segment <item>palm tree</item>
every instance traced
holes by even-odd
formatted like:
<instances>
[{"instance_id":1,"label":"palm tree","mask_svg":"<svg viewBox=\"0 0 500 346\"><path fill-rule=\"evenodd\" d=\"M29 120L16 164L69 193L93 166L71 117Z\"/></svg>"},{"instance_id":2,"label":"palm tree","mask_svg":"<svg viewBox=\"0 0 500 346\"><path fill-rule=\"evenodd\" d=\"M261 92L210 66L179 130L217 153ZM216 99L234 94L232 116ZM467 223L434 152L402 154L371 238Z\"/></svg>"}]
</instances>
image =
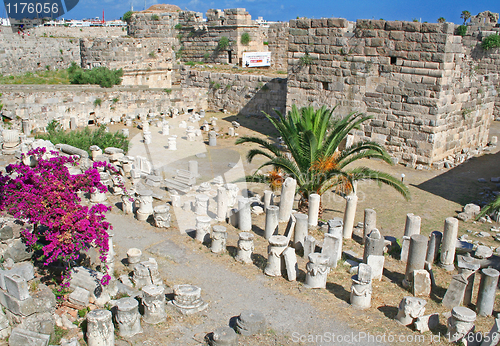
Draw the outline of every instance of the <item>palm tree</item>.
<instances>
[{"instance_id":1,"label":"palm tree","mask_svg":"<svg viewBox=\"0 0 500 346\"><path fill-rule=\"evenodd\" d=\"M438 23L445 23L446 21L447 20L443 17L439 17L437 20Z\"/></svg>"},{"instance_id":2,"label":"palm tree","mask_svg":"<svg viewBox=\"0 0 500 346\"><path fill-rule=\"evenodd\" d=\"M350 131L372 117L365 116L360 113L352 113L339 120L331 123L332 114L336 107L329 111L325 106L315 111L312 106L299 109L294 105L286 118L277 110L278 120L265 114L274 127L278 130L288 151L282 150L272 143L257 137L240 137L235 144L250 143L258 144L263 148L257 149L251 149L247 154L247 159L250 163L254 157L258 155L263 156L269 159L258 168L272 165L273 169L269 175L261 174L255 174L247 177L247 181L260 182L267 182L276 187L280 185L275 182L277 177L282 181L284 174L297 179L298 191L301 195L301 207L306 206L309 194L314 193L322 194L331 189L340 194L348 194L354 191L354 182L362 180L372 180L392 186L408 200L409 196L408 188L396 178L388 174L365 167L348 168L349 164L364 158L377 158L392 164L390 156L379 144L372 142L359 142L342 150L338 150Z\"/></svg>"},{"instance_id":3,"label":"palm tree","mask_svg":"<svg viewBox=\"0 0 500 346\"><path fill-rule=\"evenodd\" d=\"M492 215L500 211L500 195L498 195L496 199L491 202L483 207L479 214L477 215L476 220L486 215Z\"/></svg>"},{"instance_id":4,"label":"palm tree","mask_svg":"<svg viewBox=\"0 0 500 346\"><path fill-rule=\"evenodd\" d=\"M466 21L471 17L471 13L468 11L462 11L461 17L464 21L463 25L464 24L465 26Z\"/></svg>"}]
</instances>

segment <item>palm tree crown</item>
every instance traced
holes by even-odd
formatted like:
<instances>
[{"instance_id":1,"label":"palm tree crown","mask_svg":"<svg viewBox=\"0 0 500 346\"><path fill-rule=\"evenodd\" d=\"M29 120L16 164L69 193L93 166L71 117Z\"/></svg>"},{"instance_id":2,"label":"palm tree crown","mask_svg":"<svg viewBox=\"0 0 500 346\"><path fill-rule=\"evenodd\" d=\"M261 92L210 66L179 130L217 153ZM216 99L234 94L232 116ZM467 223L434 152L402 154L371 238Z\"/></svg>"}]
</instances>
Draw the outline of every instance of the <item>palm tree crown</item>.
<instances>
[{"instance_id":1,"label":"palm tree crown","mask_svg":"<svg viewBox=\"0 0 500 346\"><path fill-rule=\"evenodd\" d=\"M247 159L250 163L255 156L260 155L270 159L258 167L272 166L274 169L270 175L257 174L247 177L247 181L255 181L260 182L267 181L273 184L272 177L276 177L276 172L281 171L297 180L298 191L301 195L303 202L307 200L310 193L322 194L331 188L338 194L347 194L353 191L355 181L370 179L393 187L407 199L409 199L409 192L407 187L397 179L388 174L365 167L347 168L348 165L363 158L377 158L392 164L389 154L378 143L363 141L340 150L339 149L349 133L365 121L372 118L358 113L352 113L336 121L331 123L332 114L335 108L329 110L325 106L315 111L312 106L299 109L294 105L286 117L277 111L278 119L265 114L268 119L279 132L286 147L286 151L279 148L272 143L257 137L240 137L235 144L248 143L258 143L262 148L250 150L247 154Z\"/></svg>"},{"instance_id":2,"label":"palm tree crown","mask_svg":"<svg viewBox=\"0 0 500 346\"><path fill-rule=\"evenodd\" d=\"M466 11L462 11L461 17L464 21L464 26L466 22L471 16L471 13L470 12L465 10Z\"/></svg>"}]
</instances>

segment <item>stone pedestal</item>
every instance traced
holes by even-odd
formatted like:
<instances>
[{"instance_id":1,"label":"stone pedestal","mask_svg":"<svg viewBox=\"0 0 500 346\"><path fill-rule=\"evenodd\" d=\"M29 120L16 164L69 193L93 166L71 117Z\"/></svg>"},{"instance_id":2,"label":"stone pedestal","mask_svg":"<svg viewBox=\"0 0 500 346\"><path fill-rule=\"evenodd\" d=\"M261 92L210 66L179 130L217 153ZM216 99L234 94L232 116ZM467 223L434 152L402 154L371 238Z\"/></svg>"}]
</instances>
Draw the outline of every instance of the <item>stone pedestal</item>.
<instances>
[{"instance_id":1,"label":"stone pedestal","mask_svg":"<svg viewBox=\"0 0 500 346\"><path fill-rule=\"evenodd\" d=\"M242 231L251 231L252 229L252 220L251 213L250 202L248 198L239 198L238 201L238 228Z\"/></svg>"},{"instance_id":2,"label":"stone pedestal","mask_svg":"<svg viewBox=\"0 0 500 346\"><path fill-rule=\"evenodd\" d=\"M264 193L263 201L264 207L264 211L266 211L269 206L273 205L273 199L274 195L273 191L267 190L265 190Z\"/></svg>"},{"instance_id":3,"label":"stone pedestal","mask_svg":"<svg viewBox=\"0 0 500 346\"><path fill-rule=\"evenodd\" d=\"M205 243L209 241L210 237L210 224L211 220L210 217L206 216L200 216L196 217L196 232L195 239L200 242Z\"/></svg>"},{"instance_id":4,"label":"stone pedestal","mask_svg":"<svg viewBox=\"0 0 500 346\"><path fill-rule=\"evenodd\" d=\"M306 266L306 278L304 286L310 288L326 288L327 275L330 271L329 261L330 261L329 257L320 253L310 253L308 256L309 261Z\"/></svg>"},{"instance_id":5,"label":"stone pedestal","mask_svg":"<svg viewBox=\"0 0 500 346\"><path fill-rule=\"evenodd\" d=\"M185 315L189 315L198 312L202 311L208 307L208 304L204 302L201 298L201 288L191 285L186 284L184 285L177 285L173 287L174 295L174 300L169 302L171 304L176 307L178 311Z\"/></svg>"},{"instance_id":6,"label":"stone pedestal","mask_svg":"<svg viewBox=\"0 0 500 346\"><path fill-rule=\"evenodd\" d=\"M134 266L141 261L142 253L142 252L140 249L136 248L130 248L127 252L127 263L130 268L133 269Z\"/></svg>"},{"instance_id":7,"label":"stone pedestal","mask_svg":"<svg viewBox=\"0 0 500 346\"><path fill-rule=\"evenodd\" d=\"M235 259L240 262L245 263L253 263L252 259L252 255L254 248L254 234L247 232L240 232L239 234L238 247L238 251Z\"/></svg>"},{"instance_id":8,"label":"stone pedestal","mask_svg":"<svg viewBox=\"0 0 500 346\"><path fill-rule=\"evenodd\" d=\"M238 336L234 329L224 326L226 327L220 327L216 329L213 333L211 340L209 342L210 346L238 346Z\"/></svg>"},{"instance_id":9,"label":"stone pedestal","mask_svg":"<svg viewBox=\"0 0 500 346\"><path fill-rule=\"evenodd\" d=\"M139 208L136 213L136 216L139 221L146 221L151 214L153 214L153 196L152 198L153 192L150 190L144 190L138 192L139 195L138 200L140 204Z\"/></svg>"},{"instance_id":10,"label":"stone pedestal","mask_svg":"<svg viewBox=\"0 0 500 346\"><path fill-rule=\"evenodd\" d=\"M343 228L343 238L347 239L351 239L353 230L355 214L357 205L358 198L355 193L353 193L346 197L346 206L344 215Z\"/></svg>"},{"instance_id":11,"label":"stone pedestal","mask_svg":"<svg viewBox=\"0 0 500 346\"><path fill-rule=\"evenodd\" d=\"M403 287L410 287L411 285L414 270L424 269L427 250L427 246L428 240L425 236L418 234L413 234L410 238L410 242L408 260L406 268L405 278L403 281Z\"/></svg>"},{"instance_id":12,"label":"stone pedestal","mask_svg":"<svg viewBox=\"0 0 500 346\"><path fill-rule=\"evenodd\" d=\"M106 201L107 199L106 192L100 192L99 189L95 188L94 187L94 191L90 194L90 202L93 203L102 203Z\"/></svg>"},{"instance_id":13,"label":"stone pedestal","mask_svg":"<svg viewBox=\"0 0 500 346\"><path fill-rule=\"evenodd\" d=\"M265 317L261 312L254 310L244 310L240 315L236 321L236 329L239 334L246 336L252 336L258 334L265 333L267 328L267 323Z\"/></svg>"},{"instance_id":14,"label":"stone pedestal","mask_svg":"<svg viewBox=\"0 0 500 346\"><path fill-rule=\"evenodd\" d=\"M133 214L133 204L134 202L132 198L126 195L122 195L121 197L122 203L122 209L125 214L129 215Z\"/></svg>"},{"instance_id":15,"label":"stone pedestal","mask_svg":"<svg viewBox=\"0 0 500 346\"><path fill-rule=\"evenodd\" d=\"M308 215L306 215L301 213L297 213L294 215L296 219L296 223L294 233L293 244L295 249L302 249L303 247L304 242L305 238L308 234Z\"/></svg>"},{"instance_id":16,"label":"stone pedestal","mask_svg":"<svg viewBox=\"0 0 500 346\"><path fill-rule=\"evenodd\" d=\"M227 234L226 227L218 225L216 225L212 227L212 232L211 251L214 253L219 253L226 252L226 248Z\"/></svg>"},{"instance_id":17,"label":"stone pedestal","mask_svg":"<svg viewBox=\"0 0 500 346\"><path fill-rule=\"evenodd\" d=\"M366 238L370 233L372 230L376 228L376 211L368 208L364 210L364 214L363 233L363 237L362 242L364 243L366 239Z\"/></svg>"},{"instance_id":18,"label":"stone pedestal","mask_svg":"<svg viewBox=\"0 0 500 346\"><path fill-rule=\"evenodd\" d=\"M232 207L236 206L237 198L239 192L239 188L236 184L230 183L229 183L225 185L226 191L227 189L228 199L228 207Z\"/></svg>"},{"instance_id":19,"label":"stone pedestal","mask_svg":"<svg viewBox=\"0 0 500 346\"><path fill-rule=\"evenodd\" d=\"M470 309L465 307L457 306L452 309L451 316L447 322L448 331L447 329L447 336L450 342L458 342L469 334L474 332L474 323L476 319L476 313Z\"/></svg>"},{"instance_id":20,"label":"stone pedestal","mask_svg":"<svg viewBox=\"0 0 500 346\"><path fill-rule=\"evenodd\" d=\"M228 205L228 201L227 190L223 187L221 186L217 188L217 221L221 222L225 222L227 217Z\"/></svg>"},{"instance_id":21,"label":"stone pedestal","mask_svg":"<svg viewBox=\"0 0 500 346\"><path fill-rule=\"evenodd\" d=\"M134 268L132 280L138 290L139 289L145 286L152 285L163 285L163 283L159 273L157 261L153 258L149 258L148 261L143 261L135 265Z\"/></svg>"},{"instance_id":22,"label":"stone pedestal","mask_svg":"<svg viewBox=\"0 0 500 346\"><path fill-rule=\"evenodd\" d=\"M350 304L354 307L360 309L368 309L371 305L371 299L372 289L371 280L368 282L364 282L359 279L358 275L354 275L351 279L352 281L350 299Z\"/></svg>"},{"instance_id":23,"label":"stone pedestal","mask_svg":"<svg viewBox=\"0 0 500 346\"><path fill-rule=\"evenodd\" d=\"M150 131L143 131L143 138L144 144L151 144L152 140L152 135Z\"/></svg>"},{"instance_id":24,"label":"stone pedestal","mask_svg":"<svg viewBox=\"0 0 500 346\"><path fill-rule=\"evenodd\" d=\"M497 287L500 273L496 269L490 268L485 268L481 270L481 278L479 288L478 296L476 306L477 313L482 316L489 316L492 314L494 306Z\"/></svg>"},{"instance_id":25,"label":"stone pedestal","mask_svg":"<svg viewBox=\"0 0 500 346\"><path fill-rule=\"evenodd\" d=\"M375 227L365 238L365 242L363 258L363 262L369 265L372 269L372 278L375 279L380 280L382 279L385 260L383 253L385 244L384 239Z\"/></svg>"},{"instance_id":26,"label":"stone pedestal","mask_svg":"<svg viewBox=\"0 0 500 346\"><path fill-rule=\"evenodd\" d=\"M153 213L156 227L163 228L169 228L170 226L171 220L170 209L169 205L161 205L156 207L153 209L154 215Z\"/></svg>"},{"instance_id":27,"label":"stone pedestal","mask_svg":"<svg viewBox=\"0 0 500 346\"><path fill-rule=\"evenodd\" d=\"M210 131L209 134L209 146L216 146L217 144L217 135L215 131Z\"/></svg>"},{"instance_id":28,"label":"stone pedestal","mask_svg":"<svg viewBox=\"0 0 500 346\"><path fill-rule=\"evenodd\" d=\"M143 331L140 322L140 315L138 309L138 302L136 299L127 297L117 300L116 305L116 321L119 331L119 335L122 337L131 337Z\"/></svg>"},{"instance_id":29,"label":"stone pedestal","mask_svg":"<svg viewBox=\"0 0 500 346\"><path fill-rule=\"evenodd\" d=\"M114 331L115 331L112 319L112 315L111 311L107 310L100 310L94 310L89 312L86 317L87 321L87 342L88 346L115 346L115 336Z\"/></svg>"},{"instance_id":30,"label":"stone pedestal","mask_svg":"<svg viewBox=\"0 0 500 346\"><path fill-rule=\"evenodd\" d=\"M311 194L309 195L308 206L308 226L311 228L316 227L318 224L318 218L321 200L321 196L318 194Z\"/></svg>"},{"instance_id":31,"label":"stone pedestal","mask_svg":"<svg viewBox=\"0 0 500 346\"><path fill-rule=\"evenodd\" d=\"M442 244L441 247L440 263L439 265L446 270L450 271L455 269L454 263L455 257L455 248L457 239L458 229L458 219L453 217L449 217L445 219L445 221Z\"/></svg>"},{"instance_id":32,"label":"stone pedestal","mask_svg":"<svg viewBox=\"0 0 500 346\"><path fill-rule=\"evenodd\" d=\"M437 260L440 247L442 238L442 233L437 231L433 231L430 236L430 240L429 240L426 258L426 262L433 263Z\"/></svg>"},{"instance_id":33,"label":"stone pedestal","mask_svg":"<svg viewBox=\"0 0 500 346\"><path fill-rule=\"evenodd\" d=\"M395 316L396 321L403 325L407 326L413 323L415 319L424 315L425 311L425 306L427 302L423 299L414 297L409 297L407 296L402 299L399 305L398 309L398 313L396 317Z\"/></svg>"},{"instance_id":34,"label":"stone pedestal","mask_svg":"<svg viewBox=\"0 0 500 346\"><path fill-rule=\"evenodd\" d=\"M168 150L177 150L176 144L177 138L177 136L172 136L168 138Z\"/></svg>"},{"instance_id":35,"label":"stone pedestal","mask_svg":"<svg viewBox=\"0 0 500 346\"><path fill-rule=\"evenodd\" d=\"M276 235L269 238L268 254L268 258L267 265L264 271L265 274L269 276L281 276L281 255L282 253L288 245L288 239L284 236Z\"/></svg>"},{"instance_id":36,"label":"stone pedestal","mask_svg":"<svg viewBox=\"0 0 500 346\"><path fill-rule=\"evenodd\" d=\"M163 123L162 126L162 135L165 136L169 135L169 128L170 128L168 124L169 123Z\"/></svg>"},{"instance_id":37,"label":"stone pedestal","mask_svg":"<svg viewBox=\"0 0 500 346\"><path fill-rule=\"evenodd\" d=\"M279 211L279 207L270 205L266 208L265 229L264 236L267 240L272 236L277 234Z\"/></svg>"},{"instance_id":38,"label":"stone pedestal","mask_svg":"<svg viewBox=\"0 0 500 346\"><path fill-rule=\"evenodd\" d=\"M155 324L163 322L166 320L165 303L165 297L164 288L160 286L154 285L149 285L142 288L142 303L144 308L143 321L149 324Z\"/></svg>"},{"instance_id":39,"label":"stone pedestal","mask_svg":"<svg viewBox=\"0 0 500 346\"><path fill-rule=\"evenodd\" d=\"M195 196L195 214L201 216L207 215L208 209L209 196L202 194Z\"/></svg>"},{"instance_id":40,"label":"stone pedestal","mask_svg":"<svg viewBox=\"0 0 500 346\"><path fill-rule=\"evenodd\" d=\"M279 214L278 218L279 222L288 222L290 218L291 213L293 206L295 196L295 192L297 184L296 180L288 176L283 183L281 193L279 210Z\"/></svg>"}]
</instances>

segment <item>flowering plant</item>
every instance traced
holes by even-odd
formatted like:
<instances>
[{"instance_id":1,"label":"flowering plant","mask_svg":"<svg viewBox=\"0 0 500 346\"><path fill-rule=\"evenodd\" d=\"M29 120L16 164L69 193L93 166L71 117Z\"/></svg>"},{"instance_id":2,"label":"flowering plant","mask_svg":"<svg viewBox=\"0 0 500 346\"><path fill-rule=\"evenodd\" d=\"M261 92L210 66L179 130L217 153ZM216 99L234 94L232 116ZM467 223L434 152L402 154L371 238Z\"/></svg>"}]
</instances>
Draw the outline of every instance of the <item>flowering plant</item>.
<instances>
[{"instance_id":1,"label":"flowering plant","mask_svg":"<svg viewBox=\"0 0 500 346\"><path fill-rule=\"evenodd\" d=\"M111 224L105 221L105 213L111 209L103 204L97 204L91 207L83 206L77 191L92 193L96 189L103 193L108 190L100 181L100 176L97 168L106 163L96 163L82 174L70 175L67 165L78 165L77 159L73 157L60 156L58 152L51 152L50 158L45 158L46 148L36 148L26 154L34 157L36 163L33 168L22 163L11 164L6 167L7 175L0 173L0 209L6 211L15 217L24 219L35 226L32 231L26 229L21 233L28 246L32 247L41 240L44 261L44 265L48 265L58 260L68 263L78 258L80 252L95 246L99 251L101 261L105 264L108 251L108 230L112 228ZM105 275L102 281L103 285L109 281L109 275ZM61 278L69 278L67 270Z\"/></svg>"}]
</instances>

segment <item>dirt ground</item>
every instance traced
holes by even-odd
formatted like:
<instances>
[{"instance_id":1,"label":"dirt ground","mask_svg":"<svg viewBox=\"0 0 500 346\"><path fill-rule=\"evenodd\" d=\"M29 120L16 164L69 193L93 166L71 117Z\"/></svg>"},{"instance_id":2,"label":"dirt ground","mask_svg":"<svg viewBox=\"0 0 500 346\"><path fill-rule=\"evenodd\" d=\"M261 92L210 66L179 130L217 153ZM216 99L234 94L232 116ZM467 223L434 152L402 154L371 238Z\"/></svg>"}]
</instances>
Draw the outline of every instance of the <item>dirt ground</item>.
<instances>
[{"instance_id":1,"label":"dirt ground","mask_svg":"<svg viewBox=\"0 0 500 346\"><path fill-rule=\"evenodd\" d=\"M117 345L203 345L205 335L219 325L227 325L242 307L227 306L222 308L224 301L244 301L241 306L269 306L268 312L269 328L265 334L252 337L240 337L239 345L339 345L390 344L449 345L444 336L446 332L446 319L442 314L448 312L440 303L452 277L458 271L448 272L434 266L436 286L427 301L426 314L441 313L439 328L423 335L394 321L398 305L402 298L412 294L401 287L406 265L386 254L383 280L373 282L372 307L362 312L349 307L351 275L342 261L328 276L327 289L309 290L304 287L306 259L298 256L299 277L295 283L282 278L269 278L262 273L267 257L267 241L262 237L265 219L265 215L253 216L255 238L254 265L242 265L234 260L239 230L228 224L228 253L223 255L212 254L206 245L201 245L177 228L174 213L172 227L167 230L160 230L122 214L120 200L115 197L112 201L113 210L109 218L114 226L116 252L123 258L128 247L138 247L158 260L168 290L176 284L190 282L203 288L211 307L207 312L185 317L170 308L168 322L153 326L144 326L146 332L129 340L117 338ZM398 176L405 174L404 182L408 185L412 197L411 201L406 201L391 188L371 183L359 183L358 202L355 223L363 221L363 209L372 207L377 213L377 227L384 236L402 237L407 213L413 213L422 217L421 233L426 235L435 230L443 231L444 218L457 215L464 204L481 199L484 188L499 189L490 182L490 177L500 176L497 149L467 162L453 169L435 170L416 170L399 165L391 166L375 160L366 160L359 163ZM237 130L239 135L277 136L266 120L217 113L206 115L218 117L219 133L225 133L234 119L242 125ZM363 340L329 343L324 340L296 340L291 333L295 326L301 331L310 329L311 333L328 332L330 326L338 326L345 332L355 331L378 337L373 343ZM486 245L496 246L493 238L476 238L473 232L490 231L491 223L459 222L459 233ZM345 200L327 193L322 199L324 210L321 221L344 215ZM244 156L253 145L234 146L235 137L221 136L217 141L217 148L230 148ZM476 331L488 332L493 324L494 317L477 317ZM344 240L344 250L350 249L362 256L363 247L354 240ZM257 159L250 164L244 161L245 172L253 172L263 161ZM267 186L260 184L248 184L250 191L262 195ZM500 135L500 124L494 122L489 135ZM309 231L320 242L324 234L321 229ZM251 295L269 297L260 302L252 302ZM479 279L477 275L472 302L476 301ZM126 269L119 262L116 267L117 274L125 273ZM497 298L494 315L496 316L500 306ZM110 130L118 130L122 125L113 125ZM488 183L479 183L477 178L485 178ZM132 129L131 137L140 132L136 129Z\"/></svg>"}]
</instances>

